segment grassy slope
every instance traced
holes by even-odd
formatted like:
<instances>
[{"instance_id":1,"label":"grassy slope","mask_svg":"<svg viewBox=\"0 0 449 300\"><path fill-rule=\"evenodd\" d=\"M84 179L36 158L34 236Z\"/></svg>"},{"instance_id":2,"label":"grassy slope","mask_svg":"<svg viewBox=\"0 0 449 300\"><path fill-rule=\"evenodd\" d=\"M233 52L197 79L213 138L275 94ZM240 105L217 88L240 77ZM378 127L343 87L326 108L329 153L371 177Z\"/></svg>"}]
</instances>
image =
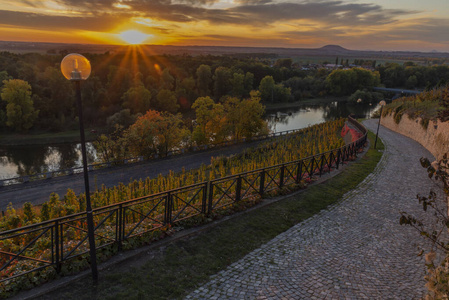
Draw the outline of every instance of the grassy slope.
<instances>
[{"instance_id":1,"label":"grassy slope","mask_svg":"<svg viewBox=\"0 0 449 300\"><path fill-rule=\"evenodd\" d=\"M340 174L319 185L311 186L301 193L291 196L272 205L255 210L232 219L203 232L197 236L186 240L179 240L143 259L124 263L111 270L101 272L98 285L93 288L90 276L72 284L67 288L61 289L43 297L45 299L92 299L96 298L107 299L157 299L180 298L207 281L209 276L218 272L289 228L317 213L331 204L339 201L344 194L353 189L368 175L373 171L381 157L382 153L373 149L371 144L371 148L364 157L348 167ZM370 140L374 141L374 135L370 132ZM383 149L382 145L377 147Z\"/></svg>"}]
</instances>

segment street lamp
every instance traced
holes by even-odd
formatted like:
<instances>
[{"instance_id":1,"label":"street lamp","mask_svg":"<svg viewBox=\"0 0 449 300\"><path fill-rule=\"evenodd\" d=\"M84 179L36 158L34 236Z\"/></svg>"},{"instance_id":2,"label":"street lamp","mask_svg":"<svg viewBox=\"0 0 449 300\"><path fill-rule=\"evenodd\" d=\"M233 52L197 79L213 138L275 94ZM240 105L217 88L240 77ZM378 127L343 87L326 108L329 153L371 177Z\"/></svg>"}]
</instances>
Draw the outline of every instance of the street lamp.
<instances>
[{"instance_id":1,"label":"street lamp","mask_svg":"<svg viewBox=\"0 0 449 300\"><path fill-rule=\"evenodd\" d=\"M387 105L385 104L387 103L383 100L379 103L381 107L380 114L378 124L376 135L374 147L375 150L376 148L378 135L380 124L381 119L382 115L383 106Z\"/></svg>"},{"instance_id":2,"label":"street lamp","mask_svg":"<svg viewBox=\"0 0 449 300\"><path fill-rule=\"evenodd\" d=\"M97 282L98 278L98 273L96 259L96 252L94 232L94 226L91 202L90 197L86 150L82 108L80 84L81 80L85 80L90 76L91 68L89 60L80 54L69 54L64 57L61 63L61 70L65 78L75 83L76 94L76 98L79 114L79 123L81 143L85 186L86 204L87 222L88 230L89 248L91 263L91 269L94 282Z\"/></svg>"}]
</instances>

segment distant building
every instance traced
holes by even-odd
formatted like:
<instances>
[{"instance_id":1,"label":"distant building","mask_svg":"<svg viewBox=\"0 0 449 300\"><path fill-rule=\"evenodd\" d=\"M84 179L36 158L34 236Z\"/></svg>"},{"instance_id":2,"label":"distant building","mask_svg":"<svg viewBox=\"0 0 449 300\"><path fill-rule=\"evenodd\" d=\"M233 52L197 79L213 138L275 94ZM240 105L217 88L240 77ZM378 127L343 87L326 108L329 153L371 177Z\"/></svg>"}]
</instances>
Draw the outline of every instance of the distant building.
<instances>
[{"instance_id":1,"label":"distant building","mask_svg":"<svg viewBox=\"0 0 449 300\"><path fill-rule=\"evenodd\" d=\"M344 67L342 66L344 65L336 64L326 64L323 66L327 69L336 69Z\"/></svg>"}]
</instances>

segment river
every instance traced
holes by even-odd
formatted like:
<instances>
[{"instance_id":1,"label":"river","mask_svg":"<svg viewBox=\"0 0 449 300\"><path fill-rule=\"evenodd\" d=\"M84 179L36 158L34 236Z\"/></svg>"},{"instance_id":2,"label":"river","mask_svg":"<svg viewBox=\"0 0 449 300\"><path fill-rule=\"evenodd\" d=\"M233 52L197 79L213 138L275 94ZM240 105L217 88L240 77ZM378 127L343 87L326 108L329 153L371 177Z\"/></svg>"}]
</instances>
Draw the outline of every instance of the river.
<instances>
[{"instance_id":1,"label":"river","mask_svg":"<svg viewBox=\"0 0 449 300\"><path fill-rule=\"evenodd\" d=\"M0 147L0 179L5 179L37 173L41 173L69 168L82 166L80 144L59 144L55 145L6 146ZM350 114L367 118L376 110L375 104L367 103L352 103L344 101L339 101L317 105L306 105L299 107L274 110L268 110L266 113L266 119L272 131L276 132L304 128L310 125L320 123L342 117L346 117ZM87 146L89 163L96 161L96 153L94 147L89 143Z\"/></svg>"}]
</instances>

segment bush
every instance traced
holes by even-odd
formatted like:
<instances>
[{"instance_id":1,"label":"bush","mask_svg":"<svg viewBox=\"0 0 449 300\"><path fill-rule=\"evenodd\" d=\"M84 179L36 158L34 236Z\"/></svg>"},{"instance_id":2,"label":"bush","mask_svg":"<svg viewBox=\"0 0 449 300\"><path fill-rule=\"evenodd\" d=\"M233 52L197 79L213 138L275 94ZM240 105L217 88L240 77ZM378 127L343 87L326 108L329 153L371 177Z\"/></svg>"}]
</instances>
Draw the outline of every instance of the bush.
<instances>
[{"instance_id":1,"label":"bush","mask_svg":"<svg viewBox=\"0 0 449 300\"><path fill-rule=\"evenodd\" d=\"M446 199L438 199L436 191L430 190L429 196L416 195L425 212L433 213L434 218L431 224L427 224L413 216L405 212L401 212L400 225L409 225L418 231L420 235L428 239L432 242L432 249L425 255L426 265L428 271L425 277L427 282L428 294L426 299L448 299L449 293L449 243L443 239L441 233L449 230L449 218L447 214ZM444 195L449 198L449 167L447 153L434 167L427 158L421 158L420 162L423 167L427 169L428 176L441 184L436 186L442 187ZM441 249L446 256L440 262L436 262L436 254L435 249ZM423 249L419 255L423 255L424 251Z\"/></svg>"}]
</instances>

